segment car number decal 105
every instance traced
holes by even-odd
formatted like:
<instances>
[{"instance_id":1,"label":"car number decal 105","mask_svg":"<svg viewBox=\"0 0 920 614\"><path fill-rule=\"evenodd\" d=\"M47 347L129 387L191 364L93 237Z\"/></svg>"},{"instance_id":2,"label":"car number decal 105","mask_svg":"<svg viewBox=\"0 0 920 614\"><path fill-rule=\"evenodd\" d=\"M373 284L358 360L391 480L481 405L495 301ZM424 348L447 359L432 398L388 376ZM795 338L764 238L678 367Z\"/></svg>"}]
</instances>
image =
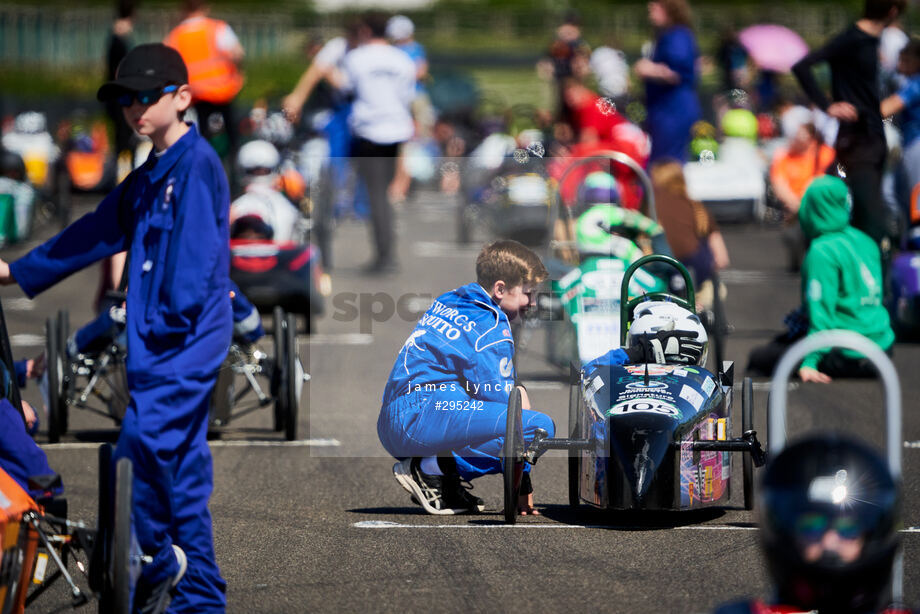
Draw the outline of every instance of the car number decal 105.
<instances>
[{"instance_id":1,"label":"car number decal 105","mask_svg":"<svg viewBox=\"0 0 920 614\"><path fill-rule=\"evenodd\" d=\"M675 418L679 418L679 411L674 405L660 401L652 400L631 400L618 403L609 410L608 415L613 415L643 412L651 412L666 415Z\"/></svg>"}]
</instances>

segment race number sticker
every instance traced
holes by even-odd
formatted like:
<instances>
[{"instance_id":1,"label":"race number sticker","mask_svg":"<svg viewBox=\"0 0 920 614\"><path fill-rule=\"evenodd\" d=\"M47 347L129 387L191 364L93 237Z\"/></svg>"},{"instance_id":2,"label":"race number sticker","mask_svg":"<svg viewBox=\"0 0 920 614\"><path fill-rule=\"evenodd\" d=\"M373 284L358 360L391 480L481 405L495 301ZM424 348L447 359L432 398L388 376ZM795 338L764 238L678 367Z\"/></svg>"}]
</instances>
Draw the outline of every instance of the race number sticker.
<instances>
[{"instance_id":1,"label":"race number sticker","mask_svg":"<svg viewBox=\"0 0 920 614\"><path fill-rule=\"evenodd\" d=\"M696 410L700 409L703 403L704 399L702 395L694 389L686 384L682 386L679 396L689 402Z\"/></svg>"},{"instance_id":2,"label":"race number sticker","mask_svg":"<svg viewBox=\"0 0 920 614\"><path fill-rule=\"evenodd\" d=\"M654 400L631 400L616 404L609 410L608 415L617 415L646 412L662 414L676 419L679 415L678 409L674 406L665 402Z\"/></svg>"}]
</instances>

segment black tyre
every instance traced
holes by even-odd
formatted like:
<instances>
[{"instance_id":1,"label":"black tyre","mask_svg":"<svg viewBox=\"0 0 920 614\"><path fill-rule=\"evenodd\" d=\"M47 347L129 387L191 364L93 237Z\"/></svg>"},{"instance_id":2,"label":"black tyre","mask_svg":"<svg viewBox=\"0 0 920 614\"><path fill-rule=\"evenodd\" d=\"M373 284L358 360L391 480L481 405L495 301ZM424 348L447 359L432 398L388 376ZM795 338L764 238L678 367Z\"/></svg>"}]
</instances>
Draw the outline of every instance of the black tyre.
<instances>
[{"instance_id":1,"label":"black tyre","mask_svg":"<svg viewBox=\"0 0 920 614\"><path fill-rule=\"evenodd\" d=\"M754 507L754 488L753 461L751 453L742 453L744 508L751 511ZM743 379L742 396L742 434L753 429L753 384L750 376Z\"/></svg>"},{"instance_id":2,"label":"black tyre","mask_svg":"<svg viewBox=\"0 0 920 614\"><path fill-rule=\"evenodd\" d=\"M580 505L580 472L581 450L569 450L568 455L568 485L569 505L575 509ZM581 405L581 383L577 382L570 385L569 410L569 438L578 439L582 438L582 432L581 418L582 414Z\"/></svg>"},{"instance_id":3,"label":"black tyre","mask_svg":"<svg viewBox=\"0 0 920 614\"><path fill-rule=\"evenodd\" d=\"M285 344L284 329L285 312L280 306L276 306L273 311L272 324L274 359L273 370L271 376L271 395L275 400L273 409L274 413L273 427L277 433L285 429L286 397L282 393L282 371L287 362L284 353Z\"/></svg>"},{"instance_id":4,"label":"black tyre","mask_svg":"<svg viewBox=\"0 0 920 614\"><path fill-rule=\"evenodd\" d=\"M522 420L522 401L520 389L516 388L512 391L509 401L506 423L506 433L502 452L504 491L504 516L506 524L515 524L517 519L520 488L524 465L523 457L524 447Z\"/></svg>"},{"instance_id":5,"label":"black tyre","mask_svg":"<svg viewBox=\"0 0 920 614\"><path fill-rule=\"evenodd\" d=\"M711 333L711 338L714 346L716 362L715 368L712 372L721 373L722 369L722 362L724 358L725 338L728 326L725 310L720 291L721 287L720 279L717 273L713 270L712 279L714 292L713 305L713 329Z\"/></svg>"},{"instance_id":6,"label":"black tyre","mask_svg":"<svg viewBox=\"0 0 920 614\"><path fill-rule=\"evenodd\" d=\"M233 369L232 350L220 366L211 398L209 417L209 430L217 429L222 426L229 424L235 391L235 377Z\"/></svg>"},{"instance_id":7,"label":"black tyre","mask_svg":"<svg viewBox=\"0 0 920 614\"><path fill-rule=\"evenodd\" d=\"M299 359L296 326L297 322L295 314L288 313L285 322L285 359L286 363L283 372L286 376L284 380L284 384L280 394L285 396L285 408L286 412L284 418L285 436L288 441L297 440L298 414L300 400L298 392L299 388L298 378L301 378L301 371L297 368Z\"/></svg>"},{"instance_id":8,"label":"black tyre","mask_svg":"<svg viewBox=\"0 0 920 614\"><path fill-rule=\"evenodd\" d=\"M100 446L98 454L98 495L96 548L92 549L88 577L90 588L99 595L99 612L109 612L113 611L109 577L110 569L108 563L111 559L110 555L113 503L112 490L113 486L112 471L113 446L107 443Z\"/></svg>"},{"instance_id":9,"label":"black tyre","mask_svg":"<svg viewBox=\"0 0 920 614\"><path fill-rule=\"evenodd\" d=\"M60 228L64 228L69 224L72 208L72 186L69 174L63 161L60 161L60 165L56 171L54 191L55 211L56 221Z\"/></svg>"},{"instance_id":10,"label":"black tyre","mask_svg":"<svg viewBox=\"0 0 920 614\"><path fill-rule=\"evenodd\" d=\"M61 414L62 398L62 369L63 363L62 352L60 347L56 322L50 318L46 322L45 330L46 336L46 355L49 387L48 430L48 439L51 444L59 442L65 428Z\"/></svg>"},{"instance_id":11,"label":"black tyre","mask_svg":"<svg viewBox=\"0 0 920 614\"><path fill-rule=\"evenodd\" d=\"M115 471L116 475L112 534L111 561L112 605L114 614L131 614L132 557L132 526L131 522L133 469L130 459L122 458L117 461Z\"/></svg>"},{"instance_id":12,"label":"black tyre","mask_svg":"<svg viewBox=\"0 0 920 614\"><path fill-rule=\"evenodd\" d=\"M58 347L63 358L60 367L61 386L59 415L60 415L63 434L69 431L69 399L72 398L73 388L73 371L69 357L67 355L67 341L69 337L69 312L65 309L58 311L57 318Z\"/></svg>"}]
</instances>

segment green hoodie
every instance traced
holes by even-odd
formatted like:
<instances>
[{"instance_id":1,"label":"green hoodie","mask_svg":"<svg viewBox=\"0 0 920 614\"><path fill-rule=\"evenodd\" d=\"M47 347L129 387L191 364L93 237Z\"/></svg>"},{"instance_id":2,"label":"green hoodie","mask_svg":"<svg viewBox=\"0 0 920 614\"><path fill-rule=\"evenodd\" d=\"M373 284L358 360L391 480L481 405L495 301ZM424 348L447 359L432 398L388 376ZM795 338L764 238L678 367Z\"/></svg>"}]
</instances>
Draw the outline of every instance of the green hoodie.
<instances>
[{"instance_id":1,"label":"green hoodie","mask_svg":"<svg viewBox=\"0 0 920 614\"><path fill-rule=\"evenodd\" d=\"M864 335L886 350L892 345L895 337L890 325L889 315L882 304L883 291L879 248L868 235L849 225L851 201L847 186L840 178L824 176L814 179L803 196L799 213L801 227L806 237L811 240L802 268L802 296L809 318L809 334L827 329L845 329ZM809 354L802 363L803 367L816 368L827 349ZM852 352L844 351L847 356L860 357Z\"/></svg>"}]
</instances>

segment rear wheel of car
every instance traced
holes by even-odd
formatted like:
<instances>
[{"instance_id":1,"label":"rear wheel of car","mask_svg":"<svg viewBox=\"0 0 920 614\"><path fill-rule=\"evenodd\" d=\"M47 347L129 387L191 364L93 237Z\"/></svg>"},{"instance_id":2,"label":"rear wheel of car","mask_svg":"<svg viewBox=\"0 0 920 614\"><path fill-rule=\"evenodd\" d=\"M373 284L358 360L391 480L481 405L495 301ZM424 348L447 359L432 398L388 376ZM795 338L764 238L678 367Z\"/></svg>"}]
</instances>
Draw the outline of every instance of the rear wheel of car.
<instances>
[{"instance_id":1,"label":"rear wheel of car","mask_svg":"<svg viewBox=\"0 0 920 614\"><path fill-rule=\"evenodd\" d=\"M285 436L288 441L295 441L297 437L300 383L298 379L302 380L302 369L298 369L299 360L297 339L296 316L288 312L285 322L285 375L283 387L279 394L285 395Z\"/></svg>"},{"instance_id":2,"label":"rear wheel of car","mask_svg":"<svg viewBox=\"0 0 920 614\"><path fill-rule=\"evenodd\" d=\"M502 450L504 495L504 516L506 524L515 524L517 519L520 489L524 466L523 456L524 450L524 445L522 419L522 398L520 389L515 388L510 395L506 420L506 432Z\"/></svg>"},{"instance_id":3,"label":"rear wheel of car","mask_svg":"<svg viewBox=\"0 0 920 614\"><path fill-rule=\"evenodd\" d=\"M752 510L754 506L755 495L754 490L753 459L751 453L745 452L742 456L744 506L746 510ZM743 379L742 396L742 434L753 430L753 384L750 376Z\"/></svg>"},{"instance_id":4,"label":"rear wheel of car","mask_svg":"<svg viewBox=\"0 0 920 614\"><path fill-rule=\"evenodd\" d=\"M61 375L63 363L62 353L59 343L58 329L55 319L49 318L46 322L45 330L46 336L46 358L47 362L49 403L48 414L48 439L50 443L58 443L66 428L61 410L62 400L62 379Z\"/></svg>"},{"instance_id":5,"label":"rear wheel of car","mask_svg":"<svg viewBox=\"0 0 920 614\"><path fill-rule=\"evenodd\" d=\"M580 472L581 450L568 450L568 483L569 505L575 509L580 505ZM582 417L580 381L570 384L569 407L569 438L574 439L582 439L582 434L581 415Z\"/></svg>"},{"instance_id":6,"label":"rear wheel of car","mask_svg":"<svg viewBox=\"0 0 920 614\"><path fill-rule=\"evenodd\" d=\"M58 347L62 360L58 363L60 368L59 372L61 384L59 398L59 412L63 435L69 431L69 400L72 395L74 376L70 359L67 353L67 343L69 336L69 310L58 310L57 319Z\"/></svg>"},{"instance_id":7,"label":"rear wheel of car","mask_svg":"<svg viewBox=\"0 0 920 614\"><path fill-rule=\"evenodd\" d=\"M117 614L131 614L132 554L132 526L131 522L133 469L130 459L122 457L117 461L115 471L116 475L115 484L111 555L112 559L111 575L113 598L113 611Z\"/></svg>"},{"instance_id":8,"label":"rear wheel of car","mask_svg":"<svg viewBox=\"0 0 920 614\"><path fill-rule=\"evenodd\" d=\"M284 327L285 315L284 311L280 306L276 306L273 311L272 324L274 359L273 370L271 376L271 392L274 402L273 424L275 432L282 432L285 428L285 420L287 399L283 392L283 371L286 367Z\"/></svg>"}]
</instances>

